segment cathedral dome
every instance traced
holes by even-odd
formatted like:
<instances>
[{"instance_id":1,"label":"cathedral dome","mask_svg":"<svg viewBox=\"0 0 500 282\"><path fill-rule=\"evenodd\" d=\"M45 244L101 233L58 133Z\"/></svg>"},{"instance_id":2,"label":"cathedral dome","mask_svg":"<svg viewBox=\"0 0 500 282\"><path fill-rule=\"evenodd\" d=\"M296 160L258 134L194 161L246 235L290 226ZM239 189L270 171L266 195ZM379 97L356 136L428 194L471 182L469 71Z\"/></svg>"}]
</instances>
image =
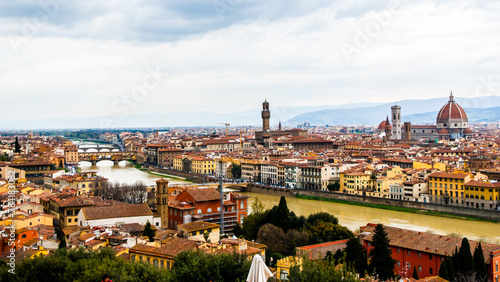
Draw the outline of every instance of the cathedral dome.
<instances>
[{"instance_id":1,"label":"cathedral dome","mask_svg":"<svg viewBox=\"0 0 500 282\"><path fill-rule=\"evenodd\" d=\"M385 130L386 122L385 120L381 122L378 127L378 130ZM389 128L392 128L391 124L389 122Z\"/></svg>"},{"instance_id":2,"label":"cathedral dome","mask_svg":"<svg viewBox=\"0 0 500 282\"><path fill-rule=\"evenodd\" d=\"M448 124L452 122L467 122L468 120L465 110L457 103L456 103L454 99L453 94L450 94L450 98L447 104L444 105L439 112L437 118L437 124L441 123Z\"/></svg>"}]
</instances>

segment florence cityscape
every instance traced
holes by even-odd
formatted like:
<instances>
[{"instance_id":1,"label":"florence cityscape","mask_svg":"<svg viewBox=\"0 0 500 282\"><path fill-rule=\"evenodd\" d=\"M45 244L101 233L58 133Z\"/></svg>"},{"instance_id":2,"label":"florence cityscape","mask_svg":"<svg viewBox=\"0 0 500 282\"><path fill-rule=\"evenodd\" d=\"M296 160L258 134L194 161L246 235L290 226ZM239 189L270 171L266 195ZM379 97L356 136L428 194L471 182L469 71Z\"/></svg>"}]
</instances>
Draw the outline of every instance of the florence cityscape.
<instances>
[{"instance_id":1,"label":"florence cityscape","mask_svg":"<svg viewBox=\"0 0 500 282\"><path fill-rule=\"evenodd\" d=\"M500 5L493 1L334 1L228 0L71 2L64 0L43 0L0 3L2 49L0 133L0 281L491 281L500 282L500 76L498 72L499 21Z\"/></svg>"}]
</instances>

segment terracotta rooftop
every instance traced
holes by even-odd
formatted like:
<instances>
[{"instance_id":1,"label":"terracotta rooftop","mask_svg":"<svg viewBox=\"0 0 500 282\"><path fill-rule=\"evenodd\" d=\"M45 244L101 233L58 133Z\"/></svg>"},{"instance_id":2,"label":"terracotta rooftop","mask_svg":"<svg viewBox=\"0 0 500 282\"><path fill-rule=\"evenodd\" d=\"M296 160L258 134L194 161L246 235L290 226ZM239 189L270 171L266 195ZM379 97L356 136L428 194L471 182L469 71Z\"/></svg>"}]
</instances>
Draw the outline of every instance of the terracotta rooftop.
<instances>
[{"instance_id":1,"label":"terracotta rooftop","mask_svg":"<svg viewBox=\"0 0 500 282\"><path fill-rule=\"evenodd\" d=\"M132 247L129 251L132 252L148 254L156 255L173 258L180 253L184 251L193 249L197 248L198 244L194 241L183 238L168 238L164 246L160 247L149 246L144 244L138 244Z\"/></svg>"},{"instance_id":2,"label":"terracotta rooftop","mask_svg":"<svg viewBox=\"0 0 500 282\"><path fill-rule=\"evenodd\" d=\"M400 247L413 250L445 256L451 256L456 248L460 249L462 238L458 238L428 233L393 227L384 225L384 228L387 234L391 246ZM481 242L486 264L490 262L490 252L500 251L500 245L490 244ZM374 231L376 224L368 224L367 226L361 227L361 232L368 232L370 234L363 238L364 240L372 242ZM473 253L479 242L468 240L471 248L471 253Z\"/></svg>"},{"instance_id":3,"label":"terracotta rooftop","mask_svg":"<svg viewBox=\"0 0 500 282\"><path fill-rule=\"evenodd\" d=\"M201 189L189 189L182 193L187 193L192 197L193 197L196 202L210 201L215 200L220 200L220 194L216 189L212 188L205 188Z\"/></svg>"},{"instance_id":4,"label":"terracotta rooftop","mask_svg":"<svg viewBox=\"0 0 500 282\"><path fill-rule=\"evenodd\" d=\"M298 254L302 255L306 253L309 253L309 258L312 260L323 259L325 258L328 251L330 251L334 254L337 250L341 250L346 248L348 239L344 239L346 240L341 240L329 242L318 244L299 247L297 249Z\"/></svg>"},{"instance_id":5,"label":"terracotta rooftop","mask_svg":"<svg viewBox=\"0 0 500 282\"><path fill-rule=\"evenodd\" d=\"M200 221L196 222L194 222L182 224L178 225L178 229L183 229L188 232L198 231L199 230L203 230L211 228L213 229L218 228L220 228L220 225L217 224Z\"/></svg>"},{"instance_id":6,"label":"terracotta rooftop","mask_svg":"<svg viewBox=\"0 0 500 282\"><path fill-rule=\"evenodd\" d=\"M132 205L117 205L113 206L93 207L87 207L82 209L83 214L86 220L91 220L111 218L127 217L138 216L152 216L154 212L152 212L147 204L136 204Z\"/></svg>"}]
</instances>

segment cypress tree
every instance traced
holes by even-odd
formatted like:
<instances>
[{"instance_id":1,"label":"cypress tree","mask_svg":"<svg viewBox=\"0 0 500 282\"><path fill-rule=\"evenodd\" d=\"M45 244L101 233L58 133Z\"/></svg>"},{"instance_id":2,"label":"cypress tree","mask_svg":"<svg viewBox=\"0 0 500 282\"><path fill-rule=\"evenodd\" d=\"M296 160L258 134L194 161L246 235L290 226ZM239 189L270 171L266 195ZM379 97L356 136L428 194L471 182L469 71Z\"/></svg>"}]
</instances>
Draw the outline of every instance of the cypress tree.
<instances>
[{"instance_id":1,"label":"cypress tree","mask_svg":"<svg viewBox=\"0 0 500 282\"><path fill-rule=\"evenodd\" d=\"M450 278L450 280L456 277L457 275L457 273L460 268L460 261L458 248L456 245L455 250L451 258L451 262L448 266L448 274Z\"/></svg>"},{"instance_id":2,"label":"cypress tree","mask_svg":"<svg viewBox=\"0 0 500 282\"><path fill-rule=\"evenodd\" d=\"M467 238L464 237L460 248L458 254L460 265L459 267L455 266L456 271L457 269L457 274L469 274L474 272L474 264L472 256L470 249L470 245Z\"/></svg>"},{"instance_id":3,"label":"cypress tree","mask_svg":"<svg viewBox=\"0 0 500 282\"><path fill-rule=\"evenodd\" d=\"M393 260L391 256L392 252L389 244L390 242L388 238L384 228L382 224L378 224L375 229L374 232L372 244L373 248L370 252L371 263L370 265L374 273L378 274L380 279L385 280L394 277L394 268L395 260Z\"/></svg>"},{"instance_id":4,"label":"cypress tree","mask_svg":"<svg viewBox=\"0 0 500 282\"><path fill-rule=\"evenodd\" d=\"M452 261L448 258L447 257L440 266L439 272L438 276L442 278L449 281L451 280L451 277L449 275L448 270L449 266L448 266L451 262Z\"/></svg>"},{"instance_id":5,"label":"cypress tree","mask_svg":"<svg viewBox=\"0 0 500 282\"><path fill-rule=\"evenodd\" d=\"M419 280L419 279L416 266L414 266L413 275L412 277L417 280Z\"/></svg>"},{"instance_id":6,"label":"cypress tree","mask_svg":"<svg viewBox=\"0 0 500 282\"><path fill-rule=\"evenodd\" d=\"M15 153L19 153L21 152L20 149L20 145L18 139L18 137L16 137L14 147L14 151Z\"/></svg>"},{"instance_id":7,"label":"cypress tree","mask_svg":"<svg viewBox=\"0 0 500 282\"><path fill-rule=\"evenodd\" d=\"M475 248L473 256L474 265L476 273L476 281L486 281L488 280L487 267L485 263L483 250L482 249L481 243L480 242L476 248Z\"/></svg>"},{"instance_id":8,"label":"cypress tree","mask_svg":"<svg viewBox=\"0 0 500 282\"><path fill-rule=\"evenodd\" d=\"M282 228L285 232L288 231L289 227L289 218L290 212L287 206L287 204L286 200L284 196L281 196L279 204L273 219L272 222L275 226Z\"/></svg>"},{"instance_id":9,"label":"cypress tree","mask_svg":"<svg viewBox=\"0 0 500 282\"><path fill-rule=\"evenodd\" d=\"M143 235L146 236L148 236L150 242L152 242L154 241L155 231L152 229L151 224L148 220L143 231Z\"/></svg>"},{"instance_id":10,"label":"cypress tree","mask_svg":"<svg viewBox=\"0 0 500 282\"><path fill-rule=\"evenodd\" d=\"M345 259L347 263L353 265L356 272L363 276L365 272L367 262L366 255L360 242L358 238L354 237L347 241L345 250L346 254L346 258Z\"/></svg>"},{"instance_id":11,"label":"cypress tree","mask_svg":"<svg viewBox=\"0 0 500 282\"><path fill-rule=\"evenodd\" d=\"M448 280L451 281L455 279L457 275L456 272L456 271L451 258L446 259L448 260L446 267L446 270L448 274Z\"/></svg>"}]
</instances>

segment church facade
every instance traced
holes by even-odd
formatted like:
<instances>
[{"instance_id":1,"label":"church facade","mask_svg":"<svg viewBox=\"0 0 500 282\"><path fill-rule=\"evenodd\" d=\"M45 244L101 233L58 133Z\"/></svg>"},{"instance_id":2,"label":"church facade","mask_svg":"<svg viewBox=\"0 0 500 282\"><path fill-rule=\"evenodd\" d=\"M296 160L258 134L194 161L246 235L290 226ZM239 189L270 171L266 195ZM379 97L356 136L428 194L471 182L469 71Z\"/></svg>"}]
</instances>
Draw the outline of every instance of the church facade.
<instances>
[{"instance_id":1,"label":"church facade","mask_svg":"<svg viewBox=\"0 0 500 282\"><path fill-rule=\"evenodd\" d=\"M404 127L401 127L401 107L396 105L391 108L392 132L390 140L400 140L403 135L405 140L419 140L423 139L430 140L458 140L462 138L468 139L473 135L473 131L469 127L468 118L464 109L456 102L452 93L450 93L449 100L440 110L437 116L435 125L412 125L406 122ZM385 128L387 120L381 123L378 128L380 133L382 128Z\"/></svg>"}]
</instances>

